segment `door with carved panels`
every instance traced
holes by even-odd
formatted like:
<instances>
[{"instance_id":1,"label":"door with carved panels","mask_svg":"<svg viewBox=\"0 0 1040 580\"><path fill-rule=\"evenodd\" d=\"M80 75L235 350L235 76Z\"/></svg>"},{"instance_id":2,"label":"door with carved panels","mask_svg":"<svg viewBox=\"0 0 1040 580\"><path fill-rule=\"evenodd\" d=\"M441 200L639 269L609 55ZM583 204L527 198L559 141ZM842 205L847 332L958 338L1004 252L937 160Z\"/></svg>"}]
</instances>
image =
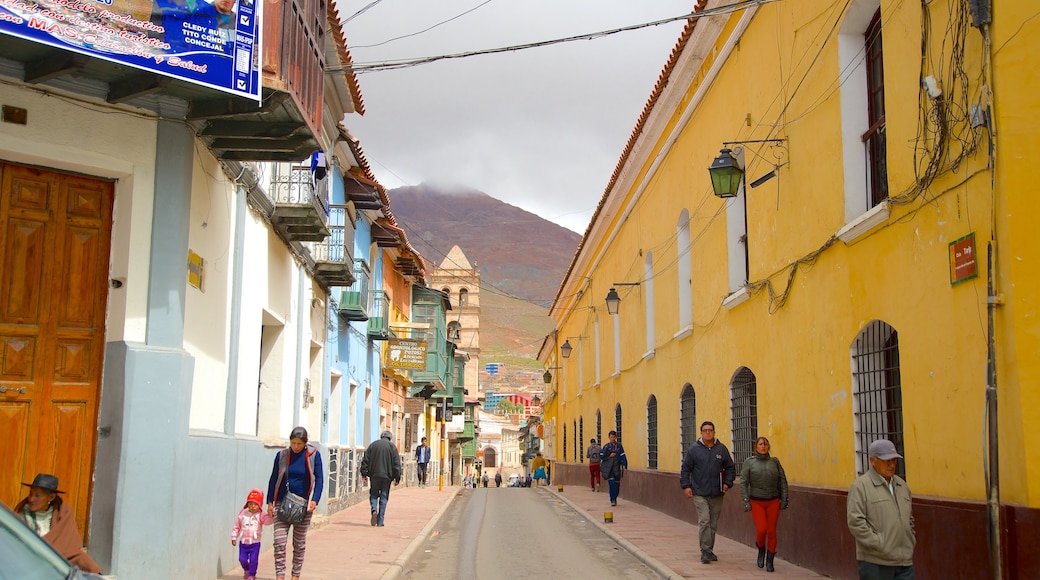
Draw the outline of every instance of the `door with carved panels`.
<instances>
[{"instance_id":1,"label":"door with carved panels","mask_svg":"<svg viewBox=\"0 0 1040 580\"><path fill-rule=\"evenodd\" d=\"M90 506L98 408L105 343L105 322L114 184L107 181L0 162L0 443L0 501L11 506L25 496L27 488L20 485L41 472L56 474L85 537Z\"/></svg>"}]
</instances>

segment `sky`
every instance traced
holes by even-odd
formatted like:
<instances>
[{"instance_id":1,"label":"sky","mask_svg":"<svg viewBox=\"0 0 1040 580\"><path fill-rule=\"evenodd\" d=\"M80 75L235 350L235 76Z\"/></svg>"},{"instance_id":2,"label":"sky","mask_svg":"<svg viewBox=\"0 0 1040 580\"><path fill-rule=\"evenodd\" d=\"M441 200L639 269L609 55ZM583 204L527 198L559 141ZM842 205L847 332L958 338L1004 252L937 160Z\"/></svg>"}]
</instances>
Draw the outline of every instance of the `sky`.
<instances>
[{"instance_id":1,"label":"sky","mask_svg":"<svg viewBox=\"0 0 1040 580\"><path fill-rule=\"evenodd\" d=\"M376 177L388 189L425 182L475 189L582 234L587 226L646 102L685 24L684 19L589 40L580 40L521 50L444 60L392 70L359 70L369 64L486 50L554 40L682 16L691 12L696 0L337 0L367 113L347 116L346 127L357 138Z\"/></svg>"}]
</instances>

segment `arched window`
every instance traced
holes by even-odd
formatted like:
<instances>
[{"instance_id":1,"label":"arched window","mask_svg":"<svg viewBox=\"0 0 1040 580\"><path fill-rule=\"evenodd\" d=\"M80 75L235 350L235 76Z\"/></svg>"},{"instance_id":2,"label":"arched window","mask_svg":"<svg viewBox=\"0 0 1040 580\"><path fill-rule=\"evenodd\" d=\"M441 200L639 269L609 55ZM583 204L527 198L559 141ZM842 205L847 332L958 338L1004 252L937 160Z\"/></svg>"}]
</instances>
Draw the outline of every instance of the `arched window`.
<instances>
[{"instance_id":1,"label":"arched window","mask_svg":"<svg viewBox=\"0 0 1040 580\"><path fill-rule=\"evenodd\" d=\"M574 462L578 462L578 457L580 454L580 448L581 444L578 438L578 434L577 421L574 421L573 426L573 431L575 439L574 445L573 458Z\"/></svg>"},{"instance_id":2,"label":"arched window","mask_svg":"<svg viewBox=\"0 0 1040 580\"><path fill-rule=\"evenodd\" d=\"M904 454L904 443L898 332L885 322L875 320L866 325L851 346L851 364L853 383L853 415L857 472L862 475L869 468L868 451L870 443L882 438L891 440L900 454ZM905 479L905 460L897 463L897 474Z\"/></svg>"},{"instance_id":3,"label":"arched window","mask_svg":"<svg viewBox=\"0 0 1040 580\"><path fill-rule=\"evenodd\" d=\"M468 302L468 289L462 287L459 291L459 307L463 307L467 306Z\"/></svg>"},{"instance_id":4,"label":"arched window","mask_svg":"<svg viewBox=\"0 0 1040 580\"><path fill-rule=\"evenodd\" d=\"M691 384L687 383L682 390L680 397L680 457L683 457L685 453L690 447L694 445L698 437L698 427L696 419L696 394Z\"/></svg>"},{"instance_id":5,"label":"arched window","mask_svg":"<svg viewBox=\"0 0 1040 580\"><path fill-rule=\"evenodd\" d=\"M497 453L494 447L489 446L484 448L484 452L483 456L484 460L483 464L485 468L497 468Z\"/></svg>"},{"instance_id":6,"label":"arched window","mask_svg":"<svg viewBox=\"0 0 1040 580\"><path fill-rule=\"evenodd\" d=\"M733 458L737 473L740 473L743 461L751 456L754 450L754 445L758 430L757 423L757 389L756 378L753 372L745 367L741 367L735 374L731 383L731 420L732 428Z\"/></svg>"},{"instance_id":7,"label":"arched window","mask_svg":"<svg viewBox=\"0 0 1040 580\"><path fill-rule=\"evenodd\" d=\"M622 441L622 408L619 402L615 408L615 429L617 436L618 441Z\"/></svg>"},{"instance_id":8,"label":"arched window","mask_svg":"<svg viewBox=\"0 0 1040 580\"><path fill-rule=\"evenodd\" d=\"M658 426L657 421L658 415L657 400L655 395L651 395L648 400L647 405L647 447L648 469L656 470L658 466Z\"/></svg>"}]
</instances>

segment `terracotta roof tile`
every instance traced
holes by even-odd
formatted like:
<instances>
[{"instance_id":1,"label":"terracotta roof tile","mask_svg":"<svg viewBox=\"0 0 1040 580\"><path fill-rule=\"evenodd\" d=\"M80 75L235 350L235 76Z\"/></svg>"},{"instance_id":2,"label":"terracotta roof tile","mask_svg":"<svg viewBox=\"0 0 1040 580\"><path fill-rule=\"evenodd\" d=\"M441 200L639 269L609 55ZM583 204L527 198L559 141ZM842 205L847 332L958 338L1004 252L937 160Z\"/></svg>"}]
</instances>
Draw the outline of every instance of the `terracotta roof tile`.
<instances>
[{"instance_id":1,"label":"terracotta roof tile","mask_svg":"<svg viewBox=\"0 0 1040 580\"><path fill-rule=\"evenodd\" d=\"M352 58L348 49L344 32L340 23L340 17L336 1L328 1L327 18L328 27L333 39L341 64L345 71L344 76L350 91L355 110L358 114L363 116L365 112L363 100L357 78L352 69Z\"/></svg>"}]
</instances>

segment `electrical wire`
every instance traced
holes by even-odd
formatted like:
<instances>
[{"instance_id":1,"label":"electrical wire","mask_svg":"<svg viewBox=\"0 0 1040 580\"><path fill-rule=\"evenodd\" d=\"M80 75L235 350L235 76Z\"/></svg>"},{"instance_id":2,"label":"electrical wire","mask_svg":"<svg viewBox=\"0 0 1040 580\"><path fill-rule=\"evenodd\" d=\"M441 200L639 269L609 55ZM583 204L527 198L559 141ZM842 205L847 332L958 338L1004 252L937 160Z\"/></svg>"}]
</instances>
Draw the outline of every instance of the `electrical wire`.
<instances>
[{"instance_id":1,"label":"electrical wire","mask_svg":"<svg viewBox=\"0 0 1040 580\"><path fill-rule=\"evenodd\" d=\"M365 45L352 45L350 49L355 49L372 48L380 46L399 40L419 35L434 29L442 25L453 21L480 8L494 0L485 0L484 2L451 18L437 23L422 30L412 33L392 38L375 44ZM341 22L345 25L349 20Z\"/></svg>"}]
</instances>

